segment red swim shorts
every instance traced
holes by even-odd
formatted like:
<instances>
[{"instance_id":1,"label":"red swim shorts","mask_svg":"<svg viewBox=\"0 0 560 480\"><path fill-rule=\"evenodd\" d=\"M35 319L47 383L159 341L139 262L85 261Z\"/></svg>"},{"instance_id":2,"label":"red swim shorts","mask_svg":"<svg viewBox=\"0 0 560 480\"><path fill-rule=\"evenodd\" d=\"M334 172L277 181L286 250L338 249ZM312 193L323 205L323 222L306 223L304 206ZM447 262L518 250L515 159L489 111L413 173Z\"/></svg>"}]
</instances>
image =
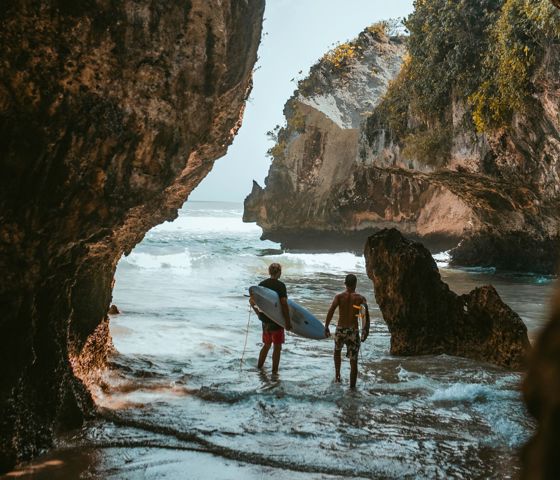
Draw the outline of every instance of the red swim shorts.
<instances>
[{"instance_id":1,"label":"red swim shorts","mask_svg":"<svg viewBox=\"0 0 560 480\"><path fill-rule=\"evenodd\" d=\"M285 331L282 327L281 329L275 330L271 332L263 331L262 340L264 344L283 344L285 341Z\"/></svg>"}]
</instances>

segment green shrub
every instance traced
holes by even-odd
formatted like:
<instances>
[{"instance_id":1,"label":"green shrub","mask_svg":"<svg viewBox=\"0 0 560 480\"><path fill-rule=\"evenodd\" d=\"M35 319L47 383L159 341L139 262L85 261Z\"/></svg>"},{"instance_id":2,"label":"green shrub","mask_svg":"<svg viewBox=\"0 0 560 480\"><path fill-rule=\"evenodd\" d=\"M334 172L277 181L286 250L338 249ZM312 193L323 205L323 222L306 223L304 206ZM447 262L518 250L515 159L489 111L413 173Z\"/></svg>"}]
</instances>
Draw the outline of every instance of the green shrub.
<instances>
[{"instance_id":1,"label":"green shrub","mask_svg":"<svg viewBox=\"0 0 560 480\"><path fill-rule=\"evenodd\" d=\"M524 113L530 108L534 91L533 76L536 68L543 58L546 48L560 33L560 13L546 1L542 0L506 0L499 17L490 33L492 44L483 64L483 78L477 90L468 98L472 108L472 115L477 131L484 132L506 127L510 124L515 112Z\"/></svg>"},{"instance_id":2,"label":"green shrub","mask_svg":"<svg viewBox=\"0 0 560 480\"><path fill-rule=\"evenodd\" d=\"M434 167L443 167L449 162L452 145L452 129L448 127L437 127L432 129L409 134L404 140L404 148L402 153L404 158L416 160L422 164Z\"/></svg>"},{"instance_id":3,"label":"green shrub","mask_svg":"<svg viewBox=\"0 0 560 480\"><path fill-rule=\"evenodd\" d=\"M415 10L404 22L410 33L407 42L409 54L398 77L390 85L384 97L373 114L374 124L389 128L407 156L429 165L444 165L448 160L451 147L451 132L446 128L434 128L433 125L451 125L453 103L460 100L467 109L467 115L463 119L471 128L483 133L510 126L514 113L530 111L535 92L534 77L547 49L560 39L560 12L545 0L415 0Z\"/></svg>"},{"instance_id":4,"label":"green shrub","mask_svg":"<svg viewBox=\"0 0 560 480\"><path fill-rule=\"evenodd\" d=\"M322 57L321 61L325 64L330 66L334 69L339 69L350 66L350 61L358 57L360 47L352 43L347 42L342 44L329 51Z\"/></svg>"}]
</instances>

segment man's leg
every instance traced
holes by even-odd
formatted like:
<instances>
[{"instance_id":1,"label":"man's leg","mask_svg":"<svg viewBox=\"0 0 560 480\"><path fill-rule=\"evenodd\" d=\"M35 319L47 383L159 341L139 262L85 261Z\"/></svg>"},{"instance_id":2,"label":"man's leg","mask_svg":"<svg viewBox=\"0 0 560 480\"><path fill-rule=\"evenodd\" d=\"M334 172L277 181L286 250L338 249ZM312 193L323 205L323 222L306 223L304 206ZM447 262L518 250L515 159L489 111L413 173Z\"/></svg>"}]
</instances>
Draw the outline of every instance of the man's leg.
<instances>
[{"instance_id":1,"label":"man's leg","mask_svg":"<svg viewBox=\"0 0 560 480\"><path fill-rule=\"evenodd\" d=\"M358 373L358 362L357 355L356 357L351 359L350 362L351 369L350 376L350 388L354 389L356 386L357 377Z\"/></svg>"},{"instance_id":2,"label":"man's leg","mask_svg":"<svg viewBox=\"0 0 560 480\"><path fill-rule=\"evenodd\" d=\"M273 345L272 362L272 373L277 373L278 371L281 354L282 348L282 344L280 343L276 343Z\"/></svg>"},{"instance_id":3,"label":"man's leg","mask_svg":"<svg viewBox=\"0 0 560 480\"><path fill-rule=\"evenodd\" d=\"M341 350L336 350L335 348L333 358L334 356L335 374L335 381L340 384L341 380L340 370L341 368Z\"/></svg>"},{"instance_id":4,"label":"man's leg","mask_svg":"<svg viewBox=\"0 0 560 480\"><path fill-rule=\"evenodd\" d=\"M267 344L265 343L262 348L260 352L258 361L258 365L257 365L259 369L263 367L270 348L271 344Z\"/></svg>"}]
</instances>

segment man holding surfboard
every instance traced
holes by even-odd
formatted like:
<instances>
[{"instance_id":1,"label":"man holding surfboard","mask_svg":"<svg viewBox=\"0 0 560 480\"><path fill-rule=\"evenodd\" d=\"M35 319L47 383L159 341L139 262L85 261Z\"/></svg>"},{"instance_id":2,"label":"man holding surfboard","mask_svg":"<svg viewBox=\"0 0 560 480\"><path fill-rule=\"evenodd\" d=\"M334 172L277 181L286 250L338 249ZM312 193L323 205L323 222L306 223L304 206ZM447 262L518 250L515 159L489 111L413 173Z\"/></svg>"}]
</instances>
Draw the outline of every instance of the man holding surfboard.
<instances>
[{"instance_id":1,"label":"man holding surfboard","mask_svg":"<svg viewBox=\"0 0 560 480\"><path fill-rule=\"evenodd\" d=\"M340 293L335 296L327 314L325 325L325 334L328 338L330 335L329 325L336 309L339 308L339 320L336 328L335 337L334 357L335 371L335 381L340 383L341 352L344 345L346 345L347 351L347 356L350 360L351 369L350 380L350 387L355 388L357 379L358 369L358 355L361 342L365 341L369 333L370 323L370 318L366 298L355 292L357 284L357 277L352 274L348 274L345 279L346 290ZM360 339L358 320L363 306L365 313L362 318L362 333Z\"/></svg>"},{"instance_id":2,"label":"man holding surfboard","mask_svg":"<svg viewBox=\"0 0 560 480\"><path fill-rule=\"evenodd\" d=\"M271 346L273 344L272 365L272 373L277 373L279 367L282 345L285 341L285 333L284 328L276 323L261 311L256 308L255 301L251 295L250 303L262 322L263 334L262 333L263 346L260 352L258 362L258 368L262 368L264 364ZM285 327L288 331L292 329L291 321L287 298L287 290L285 284L279 280L281 273L281 265L277 263L271 263L268 269L270 277L259 284L259 286L265 287L276 292L278 295L284 320Z\"/></svg>"}]
</instances>

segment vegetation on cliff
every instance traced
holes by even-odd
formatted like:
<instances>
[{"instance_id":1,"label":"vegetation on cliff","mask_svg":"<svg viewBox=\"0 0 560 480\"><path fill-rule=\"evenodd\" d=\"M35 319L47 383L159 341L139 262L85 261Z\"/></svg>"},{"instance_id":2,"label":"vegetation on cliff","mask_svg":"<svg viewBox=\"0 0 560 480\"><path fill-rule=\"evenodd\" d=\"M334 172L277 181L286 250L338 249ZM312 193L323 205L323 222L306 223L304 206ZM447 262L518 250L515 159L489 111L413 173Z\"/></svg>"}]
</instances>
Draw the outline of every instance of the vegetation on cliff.
<instances>
[{"instance_id":1,"label":"vegetation on cliff","mask_svg":"<svg viewBox=\"0 0 560 480\"><path fill-rule=\"evenodd\" d=\"M297 88L284 107L284 115L287 121L283 126L277 125L274 129L267 132L267 137L275 144L268 150L267 155L273 159L283 159L289 143L295 136L304 132L306 127L306 117L298 105L298 97L307 98L317 96L323 93L332 92L334 88L352 81L352 68L364 62L364 55L367 55L367 50L375 42L386 43L398 37L402 23L400 19L390 19L375 23L365 28L356 39L338 44L323 55L310 69L308 76L298 81ZM372 79L379 73L373 68L371 74Z\"/></svg>"},{"instance_id":2,"label":"vegetation on cliff","mask_svg":"<svg viewBox=\"0 0 560 480\"><path fill-rule=\"evenodd\" d=\"M414 13L409 16L405 24L410 33L408 40L409 57L397 79L393 82L371 121L378 125L382 124L390 130L394 141L404 148L404 156L438 167L449 161L453 131L453 106L459 103L466 111L460 127L479 133L488 133L510 126L514 114L527 112L532 104L536 88L534 77L550 45L560 38L560 13L546 0L463 0L456 2L445 0L416 0Z\"/></svg>"},{"instance_id":3,"label":"vegetation on cliff","mask_svg":"<svg viewBox=\"0 0 560 480\"><path fill-rule=\"evenodd\" d=\"M364 50L371 44L372 40L383 42L388 42L390 38L398 35L400 20L396 19L391 19L375 23L364 29L356 39L339 44L324 54L311 68L307 77L299 81L294 96L299 95L305 97L314 96L324 91L329 91L334 83L347 80L353 65L362 59ZM371 71L372 76L376 75L376 71Z\"/></svg>"}]
</instances>

